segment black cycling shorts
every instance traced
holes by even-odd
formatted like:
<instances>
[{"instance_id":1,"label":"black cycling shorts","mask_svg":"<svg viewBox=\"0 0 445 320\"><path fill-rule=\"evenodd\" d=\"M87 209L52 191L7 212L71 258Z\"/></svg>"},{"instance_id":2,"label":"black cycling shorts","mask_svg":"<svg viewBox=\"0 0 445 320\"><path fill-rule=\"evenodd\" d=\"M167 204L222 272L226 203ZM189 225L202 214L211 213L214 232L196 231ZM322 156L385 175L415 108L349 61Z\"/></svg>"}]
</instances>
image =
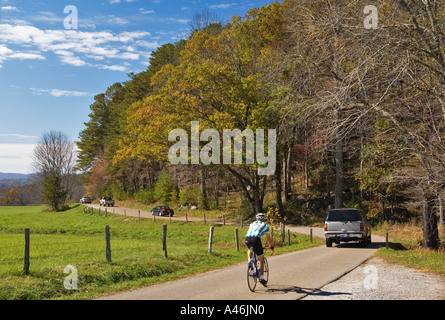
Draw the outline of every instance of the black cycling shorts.
<instances>
[{"instance_id":1,"label":"black cycling shorts","mask_svg":"<svg viewBox=\"0 0 445 320\"><path fill-rule=\"evenodd\" d=\"M263 250L262 241L261 243L261 238L257 237L246 237L245 243L248 248L253 248L253 249L258 256L263 255L264 251Z\"/></svg>"}]
</instances>

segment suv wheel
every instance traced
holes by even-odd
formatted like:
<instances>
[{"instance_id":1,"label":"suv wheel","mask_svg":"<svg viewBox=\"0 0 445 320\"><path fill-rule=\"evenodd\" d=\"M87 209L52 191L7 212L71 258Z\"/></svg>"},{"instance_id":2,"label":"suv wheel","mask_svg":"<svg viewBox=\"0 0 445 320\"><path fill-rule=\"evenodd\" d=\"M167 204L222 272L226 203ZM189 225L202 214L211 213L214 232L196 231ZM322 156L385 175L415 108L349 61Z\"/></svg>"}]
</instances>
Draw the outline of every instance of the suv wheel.
<instances>
[{"instance_id":1,"label":"suv wheel","mask_svg":"<svg viewBox=\"0 0 445 320\"><path fill-rule=\"evenodd\" d=\"M326 247L332 247L332 239L327 238L326 241Z\"/></svg>"},{"instance_id":2,"label":"suv wheel","mask_svg":"<svg viewBox=\"0 0 445 320\"><path fill-rule=\"evenodd\" d=\"M365 248L367 247L368 243L368 238L365 238L365 239L361 241L361 246Z\"/></svg>"}]
</instances>

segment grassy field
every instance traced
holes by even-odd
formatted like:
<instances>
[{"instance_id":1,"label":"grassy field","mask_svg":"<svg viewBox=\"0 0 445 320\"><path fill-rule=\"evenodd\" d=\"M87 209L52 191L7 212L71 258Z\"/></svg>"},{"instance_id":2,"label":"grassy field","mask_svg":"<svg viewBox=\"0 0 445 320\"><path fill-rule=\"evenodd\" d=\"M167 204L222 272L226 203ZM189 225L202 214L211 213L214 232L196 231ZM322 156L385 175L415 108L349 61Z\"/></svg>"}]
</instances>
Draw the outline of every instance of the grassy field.
<instances>
[{"instance_id":1,"label":"grassy field","mask_svg":"<svg viewBox=\"0 0 445 320\"><path fill-rule=\"evenodd\" d=\"M422 231L421 227L409 223L401 224L392 224L384 223L374 232L384 235L388 231L390 244L388 250L384 247L379 249L376 254L378 256L385 259L389 262L402 264L406 266L418 269L424 271L436 273L445 276L445 252L443 247L438 251L422 249L419 245L422 239ZM444 240L444 233L442 229L440 233L440 238Z\"/></svg>"},{"instance_id":2,"label":"grassy field","mask_svg":"<svg viewBox=\"0 0 445 320\"><path fill-rule=\"evenodd\" d=\"M192 274L227 266L244 261L246 257L243 240L247 227L239 231L240 243L240 251L235 250L235 228L241 227L215 225L212 255L207 252L210 224L177 222L168 223L167 242L168 259L164 258L162 247L162 227L167 221L158 221L154 222L150 219L125 218L121 216L90 214L84 214L82 206L77 206L67 211L58 213L45 211L45 206L32 206L28 207L0 207L0 300L11 299L88 299L104 294L179 278ZM276 247L275 254L293 251L319 245L324 241L315 238L312 244L307 236L291 234L291 246ZM76 266L78 274L78 290L65 289L63 280L71 274L63 272L67 265ZM23 273L24 244L24 228L30 228L30 271L28 275ZM107 262L105 254L105 225L110 225L112 262Z\"/></svg>"}]
</instances>

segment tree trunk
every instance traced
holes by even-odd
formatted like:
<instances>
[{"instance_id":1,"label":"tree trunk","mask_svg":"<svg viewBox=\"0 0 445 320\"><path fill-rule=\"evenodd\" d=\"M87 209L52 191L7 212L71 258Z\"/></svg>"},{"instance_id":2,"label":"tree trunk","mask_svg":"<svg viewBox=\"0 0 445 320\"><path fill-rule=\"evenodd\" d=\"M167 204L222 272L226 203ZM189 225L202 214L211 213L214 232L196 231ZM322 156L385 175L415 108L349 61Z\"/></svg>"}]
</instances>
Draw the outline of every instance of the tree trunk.
<instances>
[{"instance_id":1,"label":"tree trunk","mask_svg":"<svg viewBox=\"0 0 445 320\"><path fill-rule=\"evenodd\" d=\"M425 248L437 250L439 248L440 242L438 232L437 223L436 208L437 210L436 203L436 198L433 193L427 192L424 196L424 203L423 210L424 224L423 241L423 245Z\"/></svg>"},{"instance_id":2,"label":"tree trunk","mask_svg":"<svg viewBox=\"0 0 445 320\"><path fill-rule=\"evenodd\" d=\"M438 197L439 203L439 208L440 226L443 228L445 228L445 217L444 198L442 194L441 193Z\"/></svg>"},{"instance_id":3,"label":"tree trunk","mask_svg":"<svg viewBox=\"0 0 445 320\"><path fill-rule=\"evenodd\" d=\"M284 211L283 207L282 196L282 180L281 182L282 174L282 161L278 159L274 176L275 177L276 195L276 199L277 205L279 212L280 215L282 215Z\"/></svg>"},{"instance_id":4,"label":"tree trunk","mask_svg":"<svg viewBox=\"0 0 445 320\"><path fill-rule=\"evenodd\" d=\"M337 122L336 135L335 151L336 173L336 179L334 195L335 195L335 208L337 209L343 207L343 200L344 178L344 162L343 145L340 134L341 129L339 124L340 116L340 110L337 109L335 112L336 122Z\"/></svg>"},{"instance_id":5,"label":"tree trunk","mask_svg":"<svg viewBox=\"0 0 445 320\"><path fill-rule=\"evenodd\" d=\"M200 165L200 179L201 195L201 199L200 204L203 209L208 210L207 192L205 180L206 180L205 173L205 171L203 165Z\"/></svg>"},{"instance_id":6,"label":"tree trunk","mask_svg":"<svg viewBox=\"0 0 445 320\"><path fill-rule=\"evenodd\" d=\"M291 148L289 147L286 152L284 164L284 197L286 202L290 201L291 185L291 163L290 165L291 157Z\"/></svg>"}]
</instances>

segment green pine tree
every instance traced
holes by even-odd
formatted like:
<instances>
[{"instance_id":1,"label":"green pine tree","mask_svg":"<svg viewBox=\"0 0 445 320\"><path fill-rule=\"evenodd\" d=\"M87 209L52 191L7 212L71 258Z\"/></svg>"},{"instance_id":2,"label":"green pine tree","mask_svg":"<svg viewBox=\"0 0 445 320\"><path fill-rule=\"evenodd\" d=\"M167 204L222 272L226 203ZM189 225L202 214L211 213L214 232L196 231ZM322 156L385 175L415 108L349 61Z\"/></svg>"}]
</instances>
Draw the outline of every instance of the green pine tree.
<instances>
[{"instance_id":1,"label":"green pine tree","mask_svg":"<svg viewBox=\"0 0 445 320\"><path fill-rule=\"evenodd\" d=\"M65 204L68 193L62 185L62 180L60 174L53 169L48 176L44 178L43 189L43 199L48 202L49 205L52 211L60 211L64 209Z\"/></svg>"}]
</instances>

